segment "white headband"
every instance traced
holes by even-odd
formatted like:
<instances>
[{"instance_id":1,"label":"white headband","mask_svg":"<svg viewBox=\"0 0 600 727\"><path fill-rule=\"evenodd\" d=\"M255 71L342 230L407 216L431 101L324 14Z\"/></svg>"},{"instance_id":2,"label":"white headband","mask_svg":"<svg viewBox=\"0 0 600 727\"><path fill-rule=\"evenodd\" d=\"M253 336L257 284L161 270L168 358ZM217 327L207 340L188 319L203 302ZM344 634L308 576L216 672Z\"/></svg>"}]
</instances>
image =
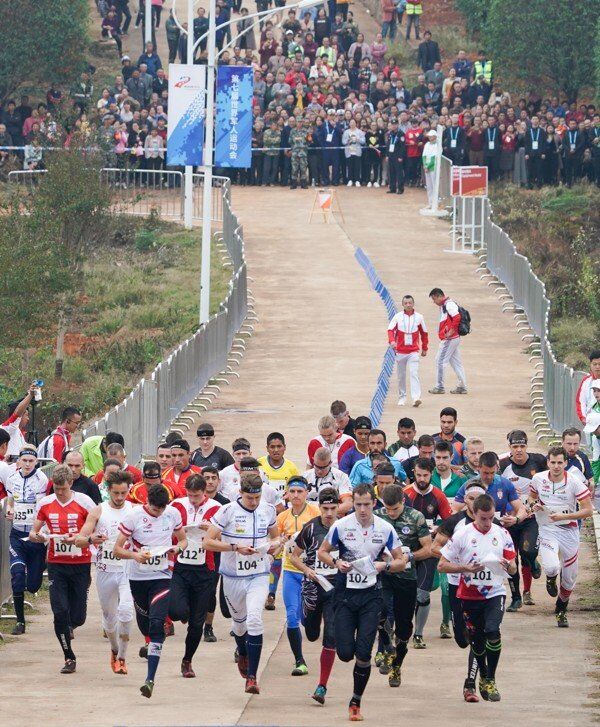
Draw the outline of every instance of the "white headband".
<instances>
[{"instance_id":1,"label":"white headband","mask_svg":"<svg viewBox=\"0 0 600 727\"><path fill-rule=\"evenodd\" d=\"M481 495L486 494L486 490L484 488L477 486L472 486L474 487L469 487L465 492L465 496L466 494L475 493Z\"/></svg>"}]
</instances>

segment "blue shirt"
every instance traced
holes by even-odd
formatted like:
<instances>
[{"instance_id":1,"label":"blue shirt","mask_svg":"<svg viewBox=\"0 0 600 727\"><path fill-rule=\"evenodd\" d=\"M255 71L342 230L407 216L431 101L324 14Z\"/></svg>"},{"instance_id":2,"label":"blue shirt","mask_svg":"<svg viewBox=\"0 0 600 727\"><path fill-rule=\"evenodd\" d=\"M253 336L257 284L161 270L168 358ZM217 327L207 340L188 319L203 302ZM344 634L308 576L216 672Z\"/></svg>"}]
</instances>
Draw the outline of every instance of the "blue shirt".
<instances>
[{"instance_id":1,"label":"blue shirt","mask_svg":"<svg viewBox=\"0 0 600 727\"><path fill-rule=\"evenodd\" d=\"M374 473L370 457L366 457L355 463L349 475L352 486L355 487L362 483L372 483L374 478ZM406 474L400 462L393 458L388 461L393 465L395 472L395 476L402 481L406 480Z\"/></svg>"},{"instance_id":2,"label":"blue shirt","mask_svg":"<svg viewBox=\"0 0 600 727\"><path fill-rule=\"evenodd\" d=\"M496 511L504 515L511 510L510 503L511 502L520 498L515 487L509 480L496 474L492 483L488 488L486 493L494 499ZM454 498L456 503L464 503L465 488L468 482L461 486Z\"/></svg>"},{"instance_id":3,"label":"blue shirt","mask_svg":"<svg viewBox=\"0 0 600 727\"><path fill-rule=\"evenodd\" d=\"M339 463L339 469L346 473L349 476L355 464L359 461L365 458L364 453L360 452L356 447L352 447L352 448L345 452L341 459Z\"/></svg>"},{"instance_id":4,"label":"blue shirt","mask_svg":"<svg viewBox=\"0 0 600 727\"><path fill-rule=\"evenodd\" d=\"M566 467L567 471L573 468L579 469L587 480L593 478L593 471L589 459L585 453L579 450L573 457L568 457Z\"/></svg>"}]
</instances>

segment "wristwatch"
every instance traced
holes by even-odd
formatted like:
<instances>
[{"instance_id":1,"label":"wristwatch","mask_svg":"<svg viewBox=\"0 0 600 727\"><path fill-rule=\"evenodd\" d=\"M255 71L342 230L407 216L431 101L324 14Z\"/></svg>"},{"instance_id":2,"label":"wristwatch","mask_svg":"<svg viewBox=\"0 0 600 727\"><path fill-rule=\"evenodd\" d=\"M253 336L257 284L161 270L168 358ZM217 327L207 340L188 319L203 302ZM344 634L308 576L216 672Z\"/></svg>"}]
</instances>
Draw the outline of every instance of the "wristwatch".
<instances>
[{"instance_id":1,"label":"wristwatch","mask_svg":"<svg viewBox=\"0 0 600 727\"><path fill-rule=\"evenodd\" d=\"M231 551L234 552L237 550L238 544L236 543L231 543Z\"/></svg>"},{"instance_id":2,"label":"wristwatch","mask_svg":"<svg viewBox=\"0 0 600 727\"><path fill-rule=\"evenodd\" d=\"M392 562L388 561L385 566L385 572L390 572L391 568L391 563Z\"/></svg>"}]
</instances>

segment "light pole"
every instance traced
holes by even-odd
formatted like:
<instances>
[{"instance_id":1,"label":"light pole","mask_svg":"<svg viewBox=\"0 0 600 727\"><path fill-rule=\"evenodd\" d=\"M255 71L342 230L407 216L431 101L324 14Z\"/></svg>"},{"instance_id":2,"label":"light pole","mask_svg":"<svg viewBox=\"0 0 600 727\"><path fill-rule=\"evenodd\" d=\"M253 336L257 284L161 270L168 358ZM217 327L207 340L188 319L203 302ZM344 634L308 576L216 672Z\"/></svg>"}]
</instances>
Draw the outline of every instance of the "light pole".
<instances>
[{"instance_id":1,"label":"light pole","mask_svg":"<svg viewBox=\"0 0 600 727\"><path fill-rule=\"evenodd\" d=\"M203 157L204 176L202 214L202 240L199 320L201 325L209 321L210 311L210 271L212 232L211 218L214 132L215 68L218 55L216 51L216 0L209 0L209 30L194 42L193 33L193 16L194 0L187 0L188 24L187 31L179 23L176 12L176 0L172 0L173 17L181 32L187 32L187 62L192 64L195 50L203 40L207 38L207 81L205 131L205 143ZM193 167L185 166L184 224L187 229L191 229L193 214ZM245 35L265 16L276 14L279 8L248 14L244 19L255 19L253 25L244 31ZM285 7L289 8L308 8L320 4L323 0L301 0ZM224 29L238 20L231 20L218 26Z\"/></svg>"}]
</instances>

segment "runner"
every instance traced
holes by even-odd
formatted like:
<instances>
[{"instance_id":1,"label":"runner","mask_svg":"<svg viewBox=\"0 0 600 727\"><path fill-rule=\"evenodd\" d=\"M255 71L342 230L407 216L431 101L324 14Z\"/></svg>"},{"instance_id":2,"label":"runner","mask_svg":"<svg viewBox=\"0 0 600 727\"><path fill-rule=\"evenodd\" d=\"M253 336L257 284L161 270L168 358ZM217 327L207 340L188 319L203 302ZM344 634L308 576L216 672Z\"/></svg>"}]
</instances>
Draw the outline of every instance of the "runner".
<instances>
[{"instance_id":1,"label":"runner","mask_svg":"<svg viewBox=\"0 0 600 727\"><path fill-rule=\"evenodd\" d=\"M146 681L140 689L142 696L150 698L153 692L155 678L165 637L165 622L168 610L172 570L169 555L183 553L188 546L180 512L169 504L169 494L162 485L154 485L147 490L147 503L142 507L132 508L119 525L119 532L113 552L116 557L131 560L128 573L136 614L137 624L142 634L150 638L147 655L148 664ZM178 544L172 546L174 537Z\"/></svg>"},{"instance_id":2,"label":"runner","mask_svg":"<svg viewBox=\"0 0 600 727\"><path fill-rule=\"evenodd\" d=\"M159 462L147 462L143 465L142 476L142 483L134 484L130 490L127 498L131 503L145 505L147 501L148 490L155 485L162 485L168 493L170 502L175 498L173 483L163 483L161 469Z\"/></svg>"},{"instance_id":3,"label":"runner","mask_svg":"<svg viewBox=\"0 0 600 727\"><path fill-rule=\"evenodd\" d=\"M465 482L465 478L454 471L452 459L453 455L453 451L451 442L440 440L435 443L434 452L434 457L435 467L432 474L432 484L443 492L449 500L454 498L460 487Z\"/></svg>"},{"instance_id":4,"label":"runner","mask_svg":"<svg viewBox=\"0 0 600 727\"><path fill-rule=\"evenodd\" d=\"M187 548L177 556L172 578L169 605L169 616L174 621L180 621L188 624L184 655L181 664L181 673L184 678L195 678L195 673L192 667L192 660L202 637L205 618L214 597L215 583L215 553L203 550L203 539L211 518L222 505L206 496L206 482L203 476L194 474L186 479L186 497L175 499L171 505L179 511L188 541Z\"/></svg>"},{"instance_id":5,"label":"runner","mask_svg":"<svg viewBox=\"0 0 600 727\"><path fill-rule=\"evenodd\" d=\"M480 464L479 460L481 455L485 450L483 441L478 437L470 437L465 440L464 446L464 450L466 461L460 471L461 475L469 479L474 477L478 477Z\"/></svg>"},{"instance_id":6,"label":"runner","mask_svg":"<svg viewBox=\"0 0 600 727\"><path fill-rule=\"evenodd\" d=\"M309 521L296 537L293 550L289 556L290 563L304 575L301 593L303 623L307 639L312 642L318 639L323 624L323 636L320 660L320 671L319 682L312 696L317 703L324 704L327 691L327 685L335 659L334 602L334 585L337 569L328 566L317 558L317 552L338 515L339 497L337 490L329 486L320 490L318 497L320 515ZM304 561L300 558L304 552Z\"/></svg>"},{"instance_id":7,"label":"runner","mask_svg":"<svg viewBox=\"0 0 600 727\"><path fill-rule=\"evenodd\" d=\"M398 421L397 430L398 440L388 447L388 454L404 463L407 460L411 457L418 455L418 447L415 440L416 432L416 426L414 420L408 417L403 417Z\"/></svg>"},{"instance_id":8,"label":"runner","mask_svg":"<svg viewBox=\"0 0 600 727\"><path fill-rule=\"evenodd\" d=\"M276 431L267 436L267 450L268 454L258 459L260 466L266 477L270 486L274 489L283 500L287 500L286 485L290 478L300 474L295 464L284 457L286 448L284 436ZM275 605L276 594L282 567L281 557L276 557L272 563L269 584L269 593L264 607L268 610L275 610Z\"/></svg>"},{"instance_id":9,"label":"runner","mask_svg":"<svg viewBox=\"0 0 600 727\"><path fill-rule=\"evenodd\" d=\"M478 666L469 641L469 637L463 614L462 603L458 597L457 592L460 581L460 575L456 573L447 573L449 593L449 600L452 617L452 622L455 641L461 649L469 648L467 676L463 688L463 695L466 702L475 703L479 701L476 691L476 681ZM454 514L442 522L437 529L431 552L439 559L442 549L451 538L463 528L474 521L473 504L475 499L486 492L480 480L475 477L465 485L465 510ZM498 520L494 520L495 524L499 524Z\"/></svg>"},{"instance_id":10,"label":"runner","mask_svg":"<svg viewBox=\"0 0 600 727\"><path fill-rule=\"evenodd\" d=\"M558 627L568 627L567 610L570 596L575 586L578 569L578 557L580 534L577 521L592 517L592 504L589 490L579 475L566 472L567 456L562 446L554 446L549 449L547 459L548 470L533 476L530 487L530 498L539 528L540 554L542 565L546 575L546 590L551 597L556 597L555 612ZM560 573L560 591L557 587L557 579Z\"/></svg>"},{"instance_id":11,"label":"runner","mask_svg":"<svg viewBox=\"0 0 600 727\"><path fill-rule=\"evenodd\" d=\"M71 647L72 631L86 622L87 603L90 574L91 553L89 547L80 548L75 545L76 536L84 525L89 512L97 506L86 495L71 492L73 473L67 465L57 465L53 471L54 493L41 499L29 537L35 544L50 540L47 555L50 603L54 616L54 630L63 651L65 662L60 674L70 674L76 672L76 657ZM39 532L45 524L49 533L45 536Z\"/></svg>"},{"instance_id":12,"label":"runner","mask_svg":"<svg viewBox=\"0 0 600 727\"><path fill-rule=\"evenodd\" d=\"M334 466L338 467L345 452L354 447L356 443L353 437L338 431L335 419L330 415L322 416L318 423L319 435L311 439L308 444L307 451L307 467L313 467L314 454L317 449L324 447L329 450Z\"/></svg>"},{"instance_id":13,"label":"runner","mask_svg":"<svg viewBox=\"0 0 600 727\"><path fill-rule=\"evenodd\" d=\"M337 521L330 530L318 551L318 559L330 567L338 569L335 597L335 637L337 654L342 661L349 662L355 659L353 678L354 683L353 694L349 704L349 721L362 721L361 700L371 673L371 653L376 636L383 603L379 575L382 571L399 572L405 569L409 559L403 552L394 528L381 518L375 518L373 511L376 498L372 485L362 483L353 490L353 503L355 512ZM386 548L390 551L392 559L387 561L380 560ZM339 550L339 557L335 558L330 553Z\"/></svg>"},{"instance_id":14,"label":"runner","mask_svg":"<svg viewBox=\"0 0 600 727\"><path fill-rule=\"evenodd\" d=\"M339 515L343 517L352 507L352 488L349 478L346 473L334 467L330 452L327 448L323 447L316 450L314 454L314 467L303 473L303 477L307 480L309 489L308 494L309 501L316 502L321 490L327 488L332 488L336 490L340 499Z\"/></svg>"},{"instance_id":15,"label":"runner","mask_svg":"<svg viewBox=\"0 0 600 727\"><path fill-rule=\"evenodd\" d=\"M414 482L414 465L417 460L421 458L428 459L435 463L434 458L434 454L435 442L432 436L424 434L420 436L417 441L417 446L418 454L410 457L402 462L402 465L406 473L408 482Z\"/></svg>"},{"instance_id":16,"label":"runner","mask_svg":"<svg viewBox=\"0 0 600 727\"><path fill-rule=\"evenodd\" d=\"M134 484L142 481L142 472L137 468L127 463L126 458L126 453L123 445L115 442L106 446L106 458L102 467L96 473L92 479L97 485L103 481L107 460L116 460L119 464L119 469L129 472L132 476Z\"/></svg>"},{"instance_id":17,"label":"runner","mask_svg":"<svg viewBox=\"0 0 600 727\"><path fill-rule=\"evenodd\" d=\"M444 407L440 413L440 431L432 436L436 442L444 441L450 443L453 451L452 465L461 465L465 463L464 449L465 437L456 430L458 422L458 414L456 409L452 407Z\"/></svg>"},{"instance_id":18,"label":"runner","mask_svg":"<svg viewBox=\"0 0 600 727\"><path fill-rule=\"evenodd\" d=\"M166 442L161 442L158 446L156 452L156 461L160 466L161 474L163 473L173 466L171 451L170 446L165 443Z\"/></svg>"},{"instance_id":19,"label":"runner","mask_svg":"<svg viewBox=\"0 0 600 727\"><path fill-rule=\"evenodd\" d=\"M352 486L355 487L359 484L364 483L370 484L373 480L373 459L374 455L382 455L391 462L394 468L396 476L402 481L406 481L406 474L401 463L398 459L389 457L386 450L386 436L384 431L379 429L374 429L370 431L368 441L370 453L363 459L358 461L353 467L349 476Z\"/></svg>"},{"instance_id":20,"label":"runner","mask_svg":"<svg viewBox=\"0 0 600 727\"><path fill-rule=\"evenodd\" d=\"M501 640L500 627L504 611L506 591L503 581L508 573L514 573L516 552L508 531L493 522L495 502L488 494L480 494L473 502L474 522L467 525L442 547L438 568L442 573L461 574L457 594L462 603L463 615L469 635L469 640L480 671L479 690L484 701L498 702L501 697L495 682L496 671L501 652Z\"/></svg>"},{"instance_id":21,"label":"runner","mask_svg":"<svg viewBox=\"0 0 600 727\"><path fill-rule=\"evenodd\" d=\"M409 505L424 516L430 535L435 531L437 522L444 520L452 515L452 509L447 498L441 490L432 484L432 478L434 467L430 459L418 459L414 465L415 483L406 488L405 492ZM434 581L437 569L437 559L432 557L420 559L416 564L417 596L413 642L414 649L426 649L426 644L423 638L424 630L430 611L430 595L434 587ZM440 638L450 638L450 612L449 603L442 597L443 617L440 627Z\"/></svg>"},{"instance_id":22,"label":"runner","mask_svg":"<svg viewBox=\"0 0 600 727\"><path fill-rule=\"evenodd\" d=\"M302 676L308 674L308 670L302 651L302 639L300 625L302 613L302 602L301 598L302 584L302 571L290 559L290 553L293 547L293 542L289 542L284 545L283 583L283 598L286 610L287 636L295 661L295 665L292 671L292 676ZM287 496L290 507L277 515L277 525L279 533L284 541L292 541L306 523L319 515L319 509L315 504L307 503L308 482L300 475L291 477L288 483Z\"/></svg>"},{"instance_id":23,"label":"runner","mask_svg":"<svg viewBox=\"0 0 600 727\"><path fill-rule=\"evenodd\" d=\"M197 435L199 442L199 447L192 454L191 463L203 470L206 466L216 467L219 471L230 465L234 462L233 458L229 452L221 447L215 445L215 431L213 426L208 423L201 423L197 429Z\"/></svg>"},{"instance_id":24,"label":"runner","mask_svg":"<svg viewBox=\"0 0 600 727\"><path fill-rule=\"evenodd\" d=\"M108 499L90 512L75 542L76 546L82 548L91 542L96 548L96 585L102 613L102 625L111 647L110 665L113 673L127 675L126 655L134 613L134 606L125 562L114 555L114 549L121 521L135 506L125 498L134 480L130 472L121 470L109 474L106 479L108 491Z\"/></svg>"},{"instance_id":25,"label":"runner","mask_svg":"<svg viewBox=\"0 0 600 727\"><path fill-rule=\"evenodd\" d=\"M405 295L402 299L403 311L396 314L390 321L388 327L388 341L395 354L397 366L398 390L399 397L397 406L405 406L407 390L406 381L407 368L409 373L411 395L414 407L421 406L421 387L419 377L419 358L427 355L428 345L428 333L424 318L421 314L416 312L414 306L414 299L412 295Z\"/></svg>"},{"instance_id":26,"label":"runner","mask_svg":"<svg viewBox=\"0 0 600 727\"><path fill-rule=\"evenodd\" d=\"M224 594L233 619L233 630L239 654L238 669L245 681L245 693L260 694L257 675L263 642L263 607L268 591L268 579L270 568L268 555L277 551L281 545L276 524L276 513L274 507L261 499L263 485L262 480L256 472L243 477L239 499L223 506L213 517L204 540L205 550L222 553L220 571L223 577Z\"/></svg>"},{"instance_id":27,"label":"runner","mask_svg":"<svg viewBox=\"0 0 600 727\"><path fill-rule=\"evenodd\" d=\"M502 521L508 528L517 550L517 571L509 581L511 592L511 603L506 610L514 613L524 605L535 605L531 593L532 578L538 579L541 574L541 567L537 560L538 552L538 527L535 517L529 513L523 520L515 518L515 523L510 526L512 514ZM512 430L507 437L511 454L499 461L499 473L514 485L521 501L528 502L531 480L536 473L545 471L547 467L545 455L527 452L528 441L526 433L520 430ZM521 599L519 580L518 560L520 555L524 591Z\"/></svg>"},{"instance_id":28,"label":"runner","mask_svg":"<svg viewBox=\"0 0 600 727\"><path fill-rule=\"evenodd\" d=\"M25 634L26 626L24 609L25 591L36 594L42 584L46 558L46 544L26 540L34 522L37 504L45 497L48 486L48 477L36 467L38 461L36 448L31 445L25 445L20 451L16 470L10 470L4 486L8 499L6 514L6 519L12 522L9 551L11 582L16 623L10 634L17 635Z\"/></svg>"},{"instance_id":29,"label":"runner","mask_svg":"<svg viewBox=\"0 0 600 727\"><path fill-rule=\"evenodd\" d=\"M339 469L346 474L349 475L355 463L368 455L370 451L368 444L369 434L373 427L370 419L366 416L360 416L355 420L354 427L354 437L356 441L355 445L348 449L340 459L339 464Z\"/></svg>"},{"instance_id":30,"label":"runner","mask_svg":"<svg viewBox=\"0 0 600 727\"><path fill-rule=\"evenodd\" d=\"M245 438L240 437L234 440L232 444L232 448L234 463L220 471L219 475L222 494L230 501L234 501L239 495L240 490L241 466L243 460L248 460L244 463L246 467L245 471L258 473L265 484L267 483L267 477L260 467L260 463L252 455L250 442ZM270 486L268 490L274 490Z\"/></svg>"},{"instance_id":31,"label":"runner","mask_svg":"<svg viewBox=\"0 0 600 727\"><path fill-rule=\"evenodd\" d=\"M379 629L386 665L389 669L388 683L390 687L399 687L401 683L401 668L408 649L408 645L413 629L413 619L417 605L417 578L415 565L431 559L431 535L423 514L406 504L407 499L399 483L385 486L380 496L385 507L375 513L392 525L402 546L403 551L408 554L409 562L404 570L395 574L382 573L382 579L384 607ZM391 638L392 628L395 635L395 652L392 648Z\"/></svg>"},{"instance_id":32,"label":"runner","mask_svg":"<svg viewBox=\"0 0 600 727\"><path fill-rule=\"evenodd\" d=\"M169 486L177 497L185 497L185 485L187 478L194 474L201 474L201 469L191 464L190 445L185 439L179 439L171 444L171 451L173 466L165 471L162 475L163 482Z\"/></svg>"}]
</instances>

